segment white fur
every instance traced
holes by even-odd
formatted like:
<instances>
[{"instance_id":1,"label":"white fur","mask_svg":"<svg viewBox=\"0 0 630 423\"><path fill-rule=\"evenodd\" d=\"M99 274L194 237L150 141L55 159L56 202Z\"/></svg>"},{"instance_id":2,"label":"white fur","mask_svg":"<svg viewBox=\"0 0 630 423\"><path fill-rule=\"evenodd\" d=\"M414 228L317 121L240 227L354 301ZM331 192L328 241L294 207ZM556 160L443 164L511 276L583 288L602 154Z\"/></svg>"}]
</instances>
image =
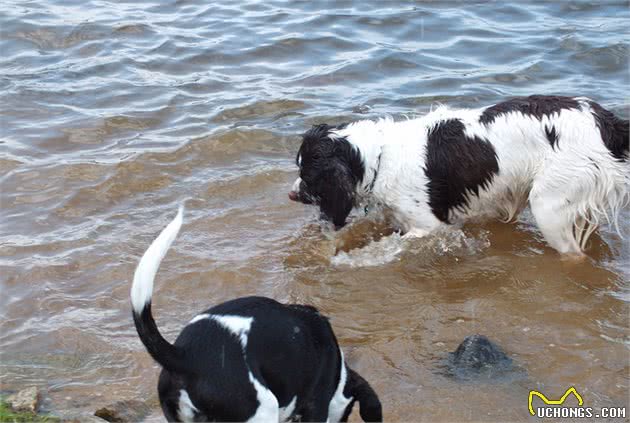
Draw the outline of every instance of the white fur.
<instances>
[{"instance_id":1,"label":"white fur","mask_svg":"<svg viewBox=\"0 0 630 423\"><path fill-rule=\"evenodd\" d=\"M253 317L247 317L232 315L219 315L205 314L206 313L195 316L188 324L192 324L205 319L212 319L218 323L238 338L244 350L246 349L248 341L248 337L251 327L253 321Z\"/></svg>"},{"instance_id":2,"label":"white fur","mask_svg":"<svg viewBox=\"0 0 630 423\"><path fill-rule=\"evenodd\" d=\"M327 422L339 422L341 419L345 410L352 398L345 397L343 393L347 379L347 372L343 353L340 348L341 368L339 382L336 390L329 404L328 418Z\"/></svg>"},{"instance_id":3,"label":"white fur","mask_svg":"<svg viewBox=\"0 0 630 423\"><path fill-rule=\"evenodd\" d=\"M203 313L205 314L200 314L194 317L188 324L190 325L202 320L207 319L210 317L210 316L211 315Z\"/></svg>"},{"instance_id":4,"label":"white fur","mask_svg":"<svg viewBox=\"0 0 630 423\"><path fill-rule=\"evenodd\" d=\"M449 217L452 223L481 218L493 218L511 222L528 202L538 225L548 243L561 253L581 254L588 238L597 225L605 221L616 225L619 211L627 204L630 197L630 164L614 159L604 144L586 98L576 98L581 109L565 109L541 119L516 111L498 115L491 124L483 124L478 121L485 108L460 110L440 106L423 117L397 122L390 119L356 122L336 131L333 136L344 137L358 150L364 162L366 175L357 192L360 202L379 203L389 208L403 230L416 236L422 236L447 225L435 217L429 206L428 181L424 171L429 129L448 119L459 119L464 123L466 135L470 137L477 136L491 143L497 154L499 173L485 189L480 189L479 196L468 195L469 207L463 210L452 209ZM553 149L545 135L545 125L553 125L558 134L558 141ZM374 185L369 188L378 169L378 174Z\"/></svg>"},{"instance_id":5,"label":"white fur","mask_svg":"<svg viewBox=\"0 0 630 423\"><path fill-rule=\"evenodd\" d=\"M301 181L302 183L302 179L298 177L294 183L292 187L292 191L297 192L299 192ZM301 163L301 157L300 160L297 162Z\"/></svg>"},{"instance_id":6,"label":"white fur","mask_svg":"<svg viewBox=\"0 0 630 423\"><path fill-rule=\"evenodd\" d=\"M135 271L134 277L131 290L131 299L134 312L140 314L146 305L150 303L152 295L154 283L154 279L160 264L166 253L175 239L182 225L184 208L182 204L176 216L159 235L153 242L143 255Z\"/></svg>"},{"instance_id":7,"label":"white fur","mask_svg":"<svg viewBox=\"0 0 630 423\"><path fill-rule=\"evenodd\" d=\"M194 405L191 400L187 392L184 389L180 390L180 394L178 408L178 416L181 421L186 422L194 422L195 412L199 411Z\"/></svg>"},{"instance_id":8,"label":"white fur","mask_svg":"<svg viewBox=\"0 0 630 423\"><path fill-rule=\"evenodd\" d=\"M212 315L211 317L222 325L236 336L238 337L243 348L245 350L247 346L248 337L252 322L254 321L253 317L248 317L225 315Z\"/></svg>"},{"instance_id":9,"label":"white fur","mask_svg":"<svg viewBox=\"0 0 630 423\"><path fill-rule=\"evenodd\" d=\"M297 400L297 396L294 396L293 398L287 406L283 407L280 408L279 413L279 422L285 422L290 418L293 413L294 412Z\"/></svg>"},{"instance_id":10,"label":"white fur","mask_svg":"<svg viewBox=\"0 0 630 423\"><path fill-rule=\"evenodd\" d=\"M274 394L257 380L250 371L249 374L249 379L257 393L257 398L259 405L254 415L248 419L248 422L256 423L279 422L280 412L279 404Z\"/></svg>"}]
</instances>

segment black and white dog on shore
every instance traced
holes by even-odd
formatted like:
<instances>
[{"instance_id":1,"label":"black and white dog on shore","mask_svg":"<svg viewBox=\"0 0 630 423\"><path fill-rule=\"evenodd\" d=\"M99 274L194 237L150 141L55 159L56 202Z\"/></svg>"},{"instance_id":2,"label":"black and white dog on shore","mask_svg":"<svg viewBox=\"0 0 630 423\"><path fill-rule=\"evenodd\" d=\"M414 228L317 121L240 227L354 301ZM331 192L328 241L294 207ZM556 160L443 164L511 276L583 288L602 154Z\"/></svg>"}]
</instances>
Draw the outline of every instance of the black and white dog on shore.
<instances>
[{"instance_id":1,"label":"black and white dog on shore","mask_svg":"<svg viewBox=\"0 0 630 423\"><path fill-rule=\"evenodd\" d=\"M154 280L160 263L178 233L183 221L183 208L145 252L135 272L131 293L133 317L139 337L154 360L162 366L158 387L159 398L163 412L168 421L200 422L215 421L235 422L239 421L260 422L308 421L327 422L347 421L355 402L359 402L361 418L365 421L382 421L381 404L376 394L364 379L345 364L342 352L328 320L313 307L293 304L285 305L265 297L243 297L217 305L194 317L182 331L173 345L165 340L159 332L151 312L151 302Z\"/></svg>"},{"instance_id":2,"label":"black and white dog on shore","mask_svg":"<svg viewBox=\"0 0 630 423\"><path fill-rule=\"evenodd\" d=\"M441 227L474 219L491 218L512 221L528 202L540 230L549 244L562 254L582 255L589 236L603 220L616 224L619 211L628 204L630 194L629 123L587 98L537 95L512 99L489 107L463 110L441 106L422 117L398 122L388 119L373 121L366 120L338 126L317 125L305 133L297 157L300 174L289 195L290 199L308 204L318 204L323 216L338 228L344 226L352 207L362 204L379 204L390 210L401 230L409 237L424 236Z\"/></svg>"}]
</instances>

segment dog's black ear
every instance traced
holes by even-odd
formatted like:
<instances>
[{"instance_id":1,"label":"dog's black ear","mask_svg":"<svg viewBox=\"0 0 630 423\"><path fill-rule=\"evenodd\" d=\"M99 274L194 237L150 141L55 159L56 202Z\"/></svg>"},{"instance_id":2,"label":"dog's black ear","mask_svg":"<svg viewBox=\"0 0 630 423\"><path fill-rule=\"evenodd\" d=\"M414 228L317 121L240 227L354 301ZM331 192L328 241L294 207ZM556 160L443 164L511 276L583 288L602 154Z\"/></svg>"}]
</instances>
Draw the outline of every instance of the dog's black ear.
<instances>
[{"instance_id":1,"label":"dog's black ear","mask_svg":"<svg viewBox=\"0 0 630 423\"><path fill-rule=\"evenodd\" d=\"M382 405L376 393L365 379L356 372L346 366L348 374L348 380L346 384L346 389L344 389L344 395L350 394L359 404L359 412L361 417L364 422L383 422L382 411ZM341 421L346 421L351 411L351 403L344 416L345 420Z\"/></svg>"},{"instance_id":2,"label":"dog's black ear","mask_svg":"<svg viewBox=\"0 0 630 423\"><path fill-rule=\"evenodd\" d=\"M334 223L336 229L343 227L354 203L354 196L355 180L349 168L341 160L333 159L330 165L322 172L322 176L318 182L320 185L317 190L320 197L320 209L323 214Z\"/></svg>"}]
</instances>

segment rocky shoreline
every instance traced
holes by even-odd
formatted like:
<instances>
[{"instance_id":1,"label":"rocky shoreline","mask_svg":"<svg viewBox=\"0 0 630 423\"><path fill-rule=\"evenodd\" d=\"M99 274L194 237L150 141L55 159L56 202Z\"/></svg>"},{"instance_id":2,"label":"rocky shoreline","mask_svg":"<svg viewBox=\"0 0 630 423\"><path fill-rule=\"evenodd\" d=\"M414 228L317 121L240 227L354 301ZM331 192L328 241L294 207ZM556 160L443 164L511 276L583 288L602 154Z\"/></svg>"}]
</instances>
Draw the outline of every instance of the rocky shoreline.
<instances>
[{"instance_id":1,"label":"rocky shoreline","mask_svg":"<svg viewBox=\"0 0 630 423\"><path fill-rule=\"evenodd\" d=\"M36 387L29 387L6 396L0 397L0 422L41 422L68 423L91 422L95 423L112 422L118 423L137 422L142 420L151 413L151 408L145 402L136 400L123 400L99 408L92 413L86 412L74 415L70 414L57 415L53 413L49 413L42 409L43 391Z\"/></svg>"}]
</instances>

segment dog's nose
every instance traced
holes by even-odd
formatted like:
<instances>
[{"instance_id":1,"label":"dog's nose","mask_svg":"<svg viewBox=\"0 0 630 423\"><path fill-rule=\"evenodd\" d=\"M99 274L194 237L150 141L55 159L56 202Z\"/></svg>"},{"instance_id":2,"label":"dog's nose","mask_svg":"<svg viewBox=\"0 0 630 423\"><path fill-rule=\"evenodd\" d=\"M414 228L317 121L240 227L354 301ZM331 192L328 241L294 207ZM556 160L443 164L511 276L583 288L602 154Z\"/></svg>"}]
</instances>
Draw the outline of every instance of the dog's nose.
<instances>
[{"instance_id":1,"label":"dog's nose","mask_svg":"<svg viewBox=\"0 0 630 423\"><path fill-rule=\"evenodd\" d=\"M299 201L299 196L298 192L294 191L290 191L288 195L290 200L295 201Z\"/></svg>"}]
</instances>

